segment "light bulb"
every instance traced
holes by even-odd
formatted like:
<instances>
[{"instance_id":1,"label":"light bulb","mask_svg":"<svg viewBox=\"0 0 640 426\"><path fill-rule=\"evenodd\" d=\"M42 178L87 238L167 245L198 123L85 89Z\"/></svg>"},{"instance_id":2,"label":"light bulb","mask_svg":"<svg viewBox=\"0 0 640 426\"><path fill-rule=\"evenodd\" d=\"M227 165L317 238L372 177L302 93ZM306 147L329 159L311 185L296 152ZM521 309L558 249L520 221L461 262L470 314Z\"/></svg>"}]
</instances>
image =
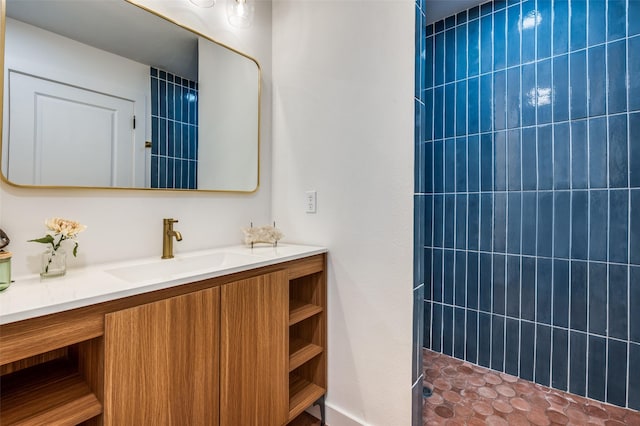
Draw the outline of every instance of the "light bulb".
<instances>
[{"instance_id":1,"label":"light bulb","mask_svg":"<svg viewBox=\"0 0 640 426\"><path fill-rule=\"evenodd\" d=\"M235 27L244 28L251 26L254 13L254 0L227 0L227 16L230 24Z\"/></svg>"},{"instance_id":2,"label":"light bulb","mask_svg":"<svg viewBox=\"0 0 640 426\"><path fill-rule=\"evenodd\" d=\"M190 2L199 7L204 8L210 8L214 6L215 4L215 0L190 0Z\"/></svg>"}]
</instances>

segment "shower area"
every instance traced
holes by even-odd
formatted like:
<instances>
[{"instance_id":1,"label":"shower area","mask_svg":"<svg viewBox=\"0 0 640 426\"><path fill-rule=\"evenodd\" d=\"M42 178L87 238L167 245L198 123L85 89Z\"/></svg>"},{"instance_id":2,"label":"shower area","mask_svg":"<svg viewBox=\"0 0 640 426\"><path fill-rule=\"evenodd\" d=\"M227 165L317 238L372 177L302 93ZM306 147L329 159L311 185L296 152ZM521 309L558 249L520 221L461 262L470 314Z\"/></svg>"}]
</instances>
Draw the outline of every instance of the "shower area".
<instances>
[{"instance_id":1,"label":"shower area","mask_svg":"<svg viewBox=\"0 0 640 426\"><path fill-rule=\"evenodd\" d=\"M499 386L510 383L538 389L571 402L582 401L588 406L614 410L603 422L640 423L640 340L640 0L493 0L435 22L429 20L429 1L417 0L416 7L414 338L415 342L413 424L445 422L456 417L455 403L441 394L471 381L457 380L451 369L498 377L500 383L482 383L500 398ZM577 416L535 421L522 409L523 424L580 423ZM494 404L491 413L468 412L468 425L474 415L488 425L490 417L508 418ZM435 402L425 399L422 410L423 383L434 392ZM449 381L440 388L433 381ZM522 399L517 392L507 398ZM508 413L518 413L516 403ZM446 373L436 378L436 369Z\"/></svg>"}]
</instances>

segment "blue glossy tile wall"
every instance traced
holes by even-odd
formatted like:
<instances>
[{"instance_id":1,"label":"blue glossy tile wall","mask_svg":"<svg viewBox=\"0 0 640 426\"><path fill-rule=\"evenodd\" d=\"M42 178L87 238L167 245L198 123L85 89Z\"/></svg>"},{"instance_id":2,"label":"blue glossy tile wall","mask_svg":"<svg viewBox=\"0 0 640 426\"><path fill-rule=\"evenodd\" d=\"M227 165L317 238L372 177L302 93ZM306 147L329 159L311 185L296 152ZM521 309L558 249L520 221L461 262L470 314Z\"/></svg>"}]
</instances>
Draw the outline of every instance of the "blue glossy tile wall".
<instances>
[{"instance_id":1,"label":"blue glossy tile wall","mask_svg":"<svg viewBox=\"0 0 640 426\"><path fill-rule=\"evenodd\" d=\"M411 422L412 426L422 426L423 388L422 347L429 346L430 341L424 342L425 328L430 329L431 313L431 303L425 300L425 290L424 279L425 275L431 276L431 271L425 271L426 264L425 259L427 252L430 260L430 250L424 248L425 236L429 235L431 241L431 228L427 231L424 218L432 214L432 204L417 190L427 185L432 186L432 173L426 173L425 164L433 164L433 153L424 149L423 142L426 134L432 134L433 127L426 128L426 110L433 111L433 99L430 95L428 104L425 88L427 80L431 87L434 77L433 63L435 59L433 50L426 51L426 36L433 36L426 33L424 6L424 0L415 0L415 94L414 98L415 112L415 130L414 134L415 160L415 183L416 193L414 199L414 221L415 229L414 238L413 322L412 367L412 418ZM433 25L429 28L433 32ZM427 264L431 267L431 260Z\"/></svg>"},{"instance_id":2,"label":"blue glossy tile wall","mask_svg":"<svg viewBox=\"0 0 640 426\"><path fill-rule=\"evenodd\" d=\"M151 77L152 133L151 172L151 188L197 189L197 175L198 129L197 125L198 105L198 83L152 67L150 71Z\"/></svg>"},{"instance_id":3,"label":"blue glossy tile wall","mask_svg":"<svg viewBox=\"0 0 640 426\"><path fill-rule=\"evenodd\" d=\"M424 282L424 347L547 385L614 404L640 410L640 381L636 372L640 364L640 77L640 0L517 0L486 3L426 27L424 58L428 61L416 102L426 110L416 115L416 228L416 286Z\"/></svg>"}]
</instances>

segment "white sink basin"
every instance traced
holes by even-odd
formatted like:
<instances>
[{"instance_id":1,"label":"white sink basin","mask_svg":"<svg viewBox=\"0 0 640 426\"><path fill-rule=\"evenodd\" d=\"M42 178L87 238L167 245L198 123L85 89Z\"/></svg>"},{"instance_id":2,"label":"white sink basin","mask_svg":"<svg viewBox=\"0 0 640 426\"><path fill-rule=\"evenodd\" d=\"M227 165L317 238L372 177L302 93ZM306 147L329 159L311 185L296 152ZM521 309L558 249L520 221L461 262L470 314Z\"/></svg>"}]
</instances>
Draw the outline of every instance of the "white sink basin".
<instances>
[{"instance_id":1,"label":"white sink basin","mask_svg":"<svg viewBox=\"0 0 640 426\"><path fill-rule=\"evenodd\" d=\"M167 280L186 277L230 268L261 260L263 258L254 255L230 252L218 252L214 253L190 257L177 257L170 259L160 259L149 262L107 270L105 272L125 281L133 283L145 281Z\"/></svg>"}]
</instances>

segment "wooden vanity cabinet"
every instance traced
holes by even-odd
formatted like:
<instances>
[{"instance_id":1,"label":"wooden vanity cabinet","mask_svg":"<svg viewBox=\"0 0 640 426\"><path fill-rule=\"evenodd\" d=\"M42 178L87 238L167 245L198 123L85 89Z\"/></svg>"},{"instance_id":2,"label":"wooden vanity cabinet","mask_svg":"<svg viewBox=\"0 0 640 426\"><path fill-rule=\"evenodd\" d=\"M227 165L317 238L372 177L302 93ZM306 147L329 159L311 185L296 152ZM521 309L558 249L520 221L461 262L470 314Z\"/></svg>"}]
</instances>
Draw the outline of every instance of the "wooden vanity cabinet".
<instances>
[{"instance_id":1,"label":"wooden vanity cabinet","mask_svg":"<svg viewBox=\"0 0 640 426\"><path fill-rule=\"evenodd\" d=\"M86 307L0 326L0 425L31 425L42 424L73 425L167 425L284 426L324 395L326 388L326 302L325 254L306 258Z\"/></svg>"}]
</instances>

